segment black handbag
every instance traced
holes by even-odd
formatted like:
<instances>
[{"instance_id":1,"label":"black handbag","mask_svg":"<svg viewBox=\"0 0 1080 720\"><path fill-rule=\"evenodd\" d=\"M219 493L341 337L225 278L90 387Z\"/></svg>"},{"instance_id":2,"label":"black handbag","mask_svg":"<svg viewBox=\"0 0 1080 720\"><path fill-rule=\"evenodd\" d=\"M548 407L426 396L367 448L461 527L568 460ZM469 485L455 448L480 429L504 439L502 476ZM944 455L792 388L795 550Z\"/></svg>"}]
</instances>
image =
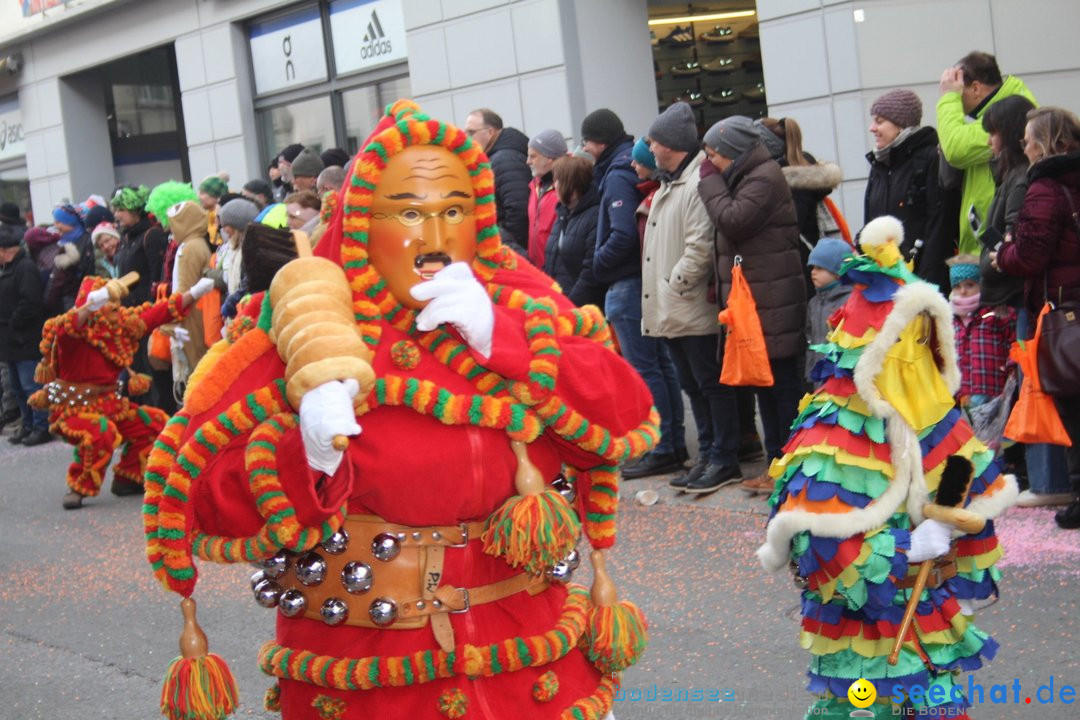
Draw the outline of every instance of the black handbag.
<instances>
[{"instance_id":1,"label":"black handbag","mask_svg":"<svg viewBox=\"0 0 1080 720\"><path fill-rule=\"evenodd\" d=\"M1042 332L1037 349L1037 358L1039 377L1043 392L1056 397L1067 397L1080 395L1080 305L1060 303L1054 304L1049 292L1047 273L1044 277L1044 291L1047 302L1051 303L1053 309L1043 317ZM1078 237L1080 237L1080 222L1069 191L1062 186Z\"/></svg>"}]
</instances>

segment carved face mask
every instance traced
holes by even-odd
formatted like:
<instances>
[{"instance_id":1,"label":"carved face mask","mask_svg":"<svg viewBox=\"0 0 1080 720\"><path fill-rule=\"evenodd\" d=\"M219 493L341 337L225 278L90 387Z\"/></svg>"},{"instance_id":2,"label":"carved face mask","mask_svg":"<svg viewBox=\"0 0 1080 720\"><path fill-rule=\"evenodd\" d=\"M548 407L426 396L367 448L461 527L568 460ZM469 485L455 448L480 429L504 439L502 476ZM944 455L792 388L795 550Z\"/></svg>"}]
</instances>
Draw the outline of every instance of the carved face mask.
<instances>
[{"instance_id":1,"label":"carved face mask","mask_svg":"<svg viewBox=\"0 0 1080 720\"><path fill-rule=\"evenodd\" d=\"M389 159L373 193L368 251L371 264L385 281L389 290L402 306L421 310L427 303L413 299L409 291L415 285L430 279L445 266L458 261L471 263L476 253L475 193L466 165L449 150L435 145L409 146Z\"/></svg>"}]
</instances>

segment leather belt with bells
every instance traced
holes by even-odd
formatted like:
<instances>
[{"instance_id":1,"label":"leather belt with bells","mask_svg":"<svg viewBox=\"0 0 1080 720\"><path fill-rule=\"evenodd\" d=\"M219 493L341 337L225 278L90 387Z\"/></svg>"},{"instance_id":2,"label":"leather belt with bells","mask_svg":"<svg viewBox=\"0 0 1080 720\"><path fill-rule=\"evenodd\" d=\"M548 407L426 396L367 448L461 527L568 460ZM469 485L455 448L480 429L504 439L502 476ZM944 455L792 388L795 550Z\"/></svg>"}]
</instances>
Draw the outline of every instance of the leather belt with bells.
<instances>
[{"instance_id":1,"label":"leather belt with bells","mask_svg":"<svg viewBox=\"0 0 1080 720\"><path fill-rule=\"evenodd\" d=\"M459 588L442 583L446 549L465 548L469 542L478 541L484 528L483 520L446 526L413 527L388 523L375 515L349 515L337 535L309 552L288 557L284 570L276 580L281 589L279 610L288 617L300 616L334 625L342 624L379 629L415 629L425 626L430 619L436 640L444 651L451 652L455 646L449 614L468 612L471 607L496 601L522 591L536 594L549 586L543 577L521 573L501 581L472 588Z\"/></svg>"}]
</instances>

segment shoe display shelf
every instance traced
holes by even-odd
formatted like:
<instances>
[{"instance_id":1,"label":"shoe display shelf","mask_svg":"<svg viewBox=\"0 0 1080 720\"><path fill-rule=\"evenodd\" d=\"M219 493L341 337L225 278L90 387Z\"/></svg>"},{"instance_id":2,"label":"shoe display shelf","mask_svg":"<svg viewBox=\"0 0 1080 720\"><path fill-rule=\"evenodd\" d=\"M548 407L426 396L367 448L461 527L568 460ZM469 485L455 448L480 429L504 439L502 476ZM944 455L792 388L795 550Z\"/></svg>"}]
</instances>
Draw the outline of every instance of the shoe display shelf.
<instances>
[{"instance_id":1,"label":"shoe display shelf","mask_svg":"<svg viewBox=\"0 0 1080 720\"><path fill-rule=\"evenodd\" d=\"M681 100L688 102L694 109L702 133L716 122L732 115L745 115L753 118L764 117L767 109L756 17L720 21L688 22L676 25L658 25L651 28L653 36L652 49L656 79L658 111L662 111L674 102ZM706 14L728 9L686 5L654 6L650 4L650 18Z\"/></svg>"}]
</instances>

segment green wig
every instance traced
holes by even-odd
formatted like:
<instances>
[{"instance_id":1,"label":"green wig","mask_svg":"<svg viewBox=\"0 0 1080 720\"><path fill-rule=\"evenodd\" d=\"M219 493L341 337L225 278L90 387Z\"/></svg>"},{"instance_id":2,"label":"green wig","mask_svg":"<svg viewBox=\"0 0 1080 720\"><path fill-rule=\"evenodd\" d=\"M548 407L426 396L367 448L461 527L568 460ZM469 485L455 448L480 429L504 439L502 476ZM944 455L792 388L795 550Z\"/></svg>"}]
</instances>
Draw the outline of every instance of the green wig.
<instances>
[{"instance_id":1,"label":"green wig","mask_svg":"<svg viewBox=\"0 0 1080 720\"><path fill-rule=\"evenodd\" d=\"M144 185L134 186L127 185L118 187L110 201L110 204L113 211L122 210L140 214L145 213L148 198L150 194L150 190Z\"/></svg>"},{"instance_id":2,"label":"green wig","mask_svg":"<svg viewBox=\"0 0 1080 720\"><path fill-rule=\"evenodd\" d=\"M146 203L146 210L153 215L164 228L168 229L168 209L176 204L187 201L198 202L198 196L190 183L183 183L171 180L154 187L150 193Z\"/></svg>"}]
</instances>

